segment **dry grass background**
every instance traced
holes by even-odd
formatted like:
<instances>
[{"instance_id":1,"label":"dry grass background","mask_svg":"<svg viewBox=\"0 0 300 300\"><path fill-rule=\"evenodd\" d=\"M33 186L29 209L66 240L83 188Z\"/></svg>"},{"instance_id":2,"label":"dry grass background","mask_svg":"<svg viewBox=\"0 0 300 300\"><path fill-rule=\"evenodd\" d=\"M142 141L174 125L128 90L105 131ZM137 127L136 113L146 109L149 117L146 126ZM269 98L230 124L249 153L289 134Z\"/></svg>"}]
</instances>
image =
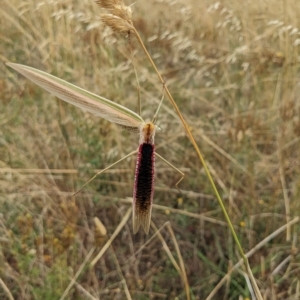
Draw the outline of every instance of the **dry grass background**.
<instances>
[{"instance_id":1,"label":"dry grass background","mask_svg":"<svg viewBox=\"0 0 300 300\"><path fill-rule=\"evenodd\" d=\"M100 22L100 8L91 0L32 1L2 0L0 11L0 202L0 299L31 299L59 299L92 249L92 260L108 240L94 229L93 217L98 217L105 226L109 238L122 220L130 205L132 190L135 158L128 160L98 178L75 198L71 195L98 169L104 168L137 147L138 138L102 120L54 98L4 66L7 61L23 63L46 71L86 89L120 103L135 111L137 107L137 91L134 71L130 58L129 43L125 36L113 33ZM294 225L275 232L300 213L300 106L299 91L300 1L294 0L219 1L140 1L133 6L134 23L165 79L169 88L188 122L213 174L245 252L253 250L249 261L264 299L300 299L299 226L296 219ZM151 230L149 237L140 232L133 237L130 218L105 253L92 268L85 268L67 294L66 299L176 299L186 299L184 279L170 258L170 253L178 264L184 262L192 299L206 299L213 290L212 299L244 299L252 297L243 273L235 271L217 291L216 286L239 259L236 248L204 172L175 114L166 99L159 116L160 131L156 137L157 151L187 174L181 185L182 195L173 187L180 176L162 162L157 160L155 203L152 219L157 228L171 222L147 243L156 230ZM133 37L132 46L141 89L143 118L152 117L161 95L162 87ZM259 247L254 246L268 237Z\"/></svg>"}]
</instances>

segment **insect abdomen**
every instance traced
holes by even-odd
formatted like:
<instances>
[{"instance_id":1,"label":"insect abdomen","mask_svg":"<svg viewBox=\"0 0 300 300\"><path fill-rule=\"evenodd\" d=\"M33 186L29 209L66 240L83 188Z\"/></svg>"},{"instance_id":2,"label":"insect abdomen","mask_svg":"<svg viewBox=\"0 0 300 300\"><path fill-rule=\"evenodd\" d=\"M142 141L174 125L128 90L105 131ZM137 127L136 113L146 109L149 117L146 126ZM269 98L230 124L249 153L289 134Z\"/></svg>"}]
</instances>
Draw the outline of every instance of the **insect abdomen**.
<instances>
[{"instance_id":1,"label":"insect abdomen","mask_svg":"<svg viewBox=\"0 0 300 300\"><path fill-rule=\"evenodd\" d=\"M154 176L155 154L154 150L155 146L152 144L146 143L142 143L139 147L138 152L135 175L134 191L133 200L133 230L136 234L141 224L144 229L145 233L148 234L150 225L152 205L153 196L154 188Z\"/></svg>"}]
</instances>

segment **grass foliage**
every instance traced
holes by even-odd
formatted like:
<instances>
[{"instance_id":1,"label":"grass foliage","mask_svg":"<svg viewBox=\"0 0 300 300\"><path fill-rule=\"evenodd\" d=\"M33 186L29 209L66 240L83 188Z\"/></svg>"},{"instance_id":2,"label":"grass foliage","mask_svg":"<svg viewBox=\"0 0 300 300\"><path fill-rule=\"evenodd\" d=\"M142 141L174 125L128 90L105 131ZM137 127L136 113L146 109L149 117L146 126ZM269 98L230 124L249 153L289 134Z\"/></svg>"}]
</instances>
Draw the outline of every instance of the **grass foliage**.
<instances>
[{"instance_id":1,"label":"grass foliage","mask_svg":"<svg viewBox=\"0 0 300 300\"><path fill-rule=\"evenodd\" d=\"M102 169L137 148L138 137L94 116L54 98L4 65L8 61L22 63L45 71L137 111L137 84L131 58L131 48L141 88L142 116L146 119L152 117L161 97L162 86L134 37L128 41L125 34L114 33L100 21L100 8L91 0L55 0L33 1L2 0L0 11L0 230L0 299L60 299L78 270L84 268L66 295L66 299L186 299L187 278L192 299L243 299L252 298L247 276L241 267L225 277L239 260L236 247L211 187L179 120L166 99L157 120L162 130L156 136L157 152L186 173L186 178L180 183L181 195L174 187L180 176L162 161L157 160L156 186L152 219L159 232L152 227L149 237L141 231L134 237L130 218L105 252L92 268L82 265L89 253L94 259L123 219L130 206L132 193L135 158L129 159L96 179L80 195L72 196L97 170ZM235 0L218 2L190 0L166 1L139 0L133 7L133 22L187 121L215 180L245 253L250 251L249 263L264 299L300 299L299 239L300 187L300 87L299 83L300 39L300 2L296 0L239 1ZM107 229L107 237L95 228L94 217L98 218ZM284 226L292 220L292 226Z\"/></svg>"}]
</instances>

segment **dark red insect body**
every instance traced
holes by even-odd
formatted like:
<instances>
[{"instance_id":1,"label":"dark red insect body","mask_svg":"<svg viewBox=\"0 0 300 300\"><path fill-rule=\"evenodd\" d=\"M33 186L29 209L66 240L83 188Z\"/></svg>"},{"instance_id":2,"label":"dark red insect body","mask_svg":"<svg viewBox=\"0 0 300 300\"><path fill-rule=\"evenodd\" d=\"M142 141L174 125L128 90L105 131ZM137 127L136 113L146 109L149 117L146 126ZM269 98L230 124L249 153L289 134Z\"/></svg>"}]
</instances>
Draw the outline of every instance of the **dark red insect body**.
<instances>
[{"instance_id":1,"label":"dark red insect body","mask_svg":"<svg viewBox=\"0 0 300 300\"><path fill-rule=\"evenodd\" d=\"M152 207L154 188L155 157L155 148L154 144L148 143L143 143L139 145L137 159L135 174L134 194L133 197L133 230L136 234L141 224L144 229L145 233L148 234L150 224Z\"/></svg>"}]
</instances>

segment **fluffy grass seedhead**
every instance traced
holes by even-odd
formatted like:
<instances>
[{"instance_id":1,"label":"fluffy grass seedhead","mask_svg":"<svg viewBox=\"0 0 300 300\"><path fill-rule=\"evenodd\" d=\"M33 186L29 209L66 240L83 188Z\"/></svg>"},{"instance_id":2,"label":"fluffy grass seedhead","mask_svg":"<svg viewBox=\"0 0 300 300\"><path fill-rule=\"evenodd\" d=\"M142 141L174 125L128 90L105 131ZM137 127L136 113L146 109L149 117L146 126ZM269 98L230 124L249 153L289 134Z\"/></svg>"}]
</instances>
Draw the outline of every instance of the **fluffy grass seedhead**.
<instances>
[{"instance_id":1,"label":"fluffy grass seedhead","mask_svg":"<svg viewBox=\"0 0 300 300\"><path fill-rule=\"evenodd\" d=\"M103 9L109 12L107 13L103 13L101 16L102 21L108 26L117 32L128 32L133 30L132 21L131 19L132 15L132 11L130 7L125 5L123 1L113 0L97 0L96 3Z\"/></svg>"},{"instance_id":2,"label":"fluffy grass seedhead","mask_svg":"<svg viewBox=\"0 0 300 300\"><path fill-rule=\"evenodd\" d=\"M131 7L127 6L122 2L124 1L97 0L96 3L102 7L102 8L107 10L108 11L112 14L130 22L131 22L132 12Z\"/></svg>"},{"instance_id":3,"label":"fluffy grass seedhead","mask_svg":"<svg viewBox=\"0 0 300 300\"><path fill-rule=\"evenodd\" d=\"M123 19L119 17L112 14L103 14L101 17L102 21L113 30L117 32L123 33L124 32L129 32L133 30L133 26L130 23Z\"/></svg>"}]
</instances>

